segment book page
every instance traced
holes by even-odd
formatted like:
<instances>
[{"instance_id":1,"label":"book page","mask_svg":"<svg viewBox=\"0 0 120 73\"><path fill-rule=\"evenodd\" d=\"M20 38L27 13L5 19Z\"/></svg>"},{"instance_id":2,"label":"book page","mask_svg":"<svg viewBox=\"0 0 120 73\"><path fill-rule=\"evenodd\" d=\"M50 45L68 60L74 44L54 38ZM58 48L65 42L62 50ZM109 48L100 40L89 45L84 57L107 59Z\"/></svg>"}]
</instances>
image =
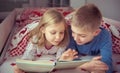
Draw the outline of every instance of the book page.
<instances>
[{"instance_id":1,"label":"book page","mask_svg":"<svg viewBox=\"0 0 120 73\"><path fill-rule=\"evenodd\" d=\"M94 56L85 56L81 57L75 60L71 61L60 61L56 62L55 68L58 69L65 69L72 68L76 68L85 63L90 61Z\"/></svg>"},{"instance_id":2,"label":"book page","mask_svg":"<svg viewBox=\"0 0 120 73\"><path fill-rule=\"evenodd\" d=\"M21 69L27 72L50 72L54 69L55 63L54 61L46 60L33 61L27 60L17 59L16 62L17 66Z\"/></svg>"},{"instance_id":3,"label":"book page","mask_svg":"<svg viewBox=\"0 0 120 73\"><path fill-rule=\"evenodd\" d=\"M65 69L72 68L76 68L81 65L89 61L80 61L76 60L78 61L64 61L56 62L56 64L55 68L58 69Z\"/></svg>"}]
</instances>

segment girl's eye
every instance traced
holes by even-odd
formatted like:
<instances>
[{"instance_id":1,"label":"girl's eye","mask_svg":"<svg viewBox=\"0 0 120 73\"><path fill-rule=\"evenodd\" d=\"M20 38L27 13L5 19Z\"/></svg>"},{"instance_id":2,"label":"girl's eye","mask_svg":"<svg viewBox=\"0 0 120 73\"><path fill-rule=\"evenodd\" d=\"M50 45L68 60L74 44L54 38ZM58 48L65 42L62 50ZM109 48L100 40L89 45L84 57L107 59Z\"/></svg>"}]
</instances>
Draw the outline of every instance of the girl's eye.
<instances>
[{"instance_id":1,"label":"girl's eye","mask_svg":"<svg viewBox=\"0 0 120 73\"><path fill-rule=\"evenodd\" d=\"M56 32L49 32L52 34L56 34Z\"/></svg>"},{"instance_id":2,"label":"girl's eye","mask_svg":"<svg viewBox=\"0 0 120 73\"><path fill-rule=\"evenodd\" d=\"M64 32L60 32L60 34L64 34Z\"/></svg>"},{"instance_id":3,"label":"girl's eye","mask_svg":"<svg viewBox=\"0 0 120 73\"><path fill-rule=\"evenodd\" d=\"M53 34L57 34L55 33L50 33Z\"/></svg>"}]
</instances>

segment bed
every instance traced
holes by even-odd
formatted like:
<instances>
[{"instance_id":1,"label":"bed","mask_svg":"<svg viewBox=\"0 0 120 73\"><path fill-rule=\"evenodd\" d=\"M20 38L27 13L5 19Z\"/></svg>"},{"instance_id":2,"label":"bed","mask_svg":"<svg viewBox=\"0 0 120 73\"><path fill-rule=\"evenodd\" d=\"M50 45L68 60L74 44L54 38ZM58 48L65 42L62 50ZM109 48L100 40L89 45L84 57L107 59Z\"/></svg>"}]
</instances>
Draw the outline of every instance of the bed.
<instances>
[{"instance_id":1,"label":"bed","mask_svg":"<svg viewBox=\"0 0 120 73\"><path fill-rule=\"evenodd\" d=\"M0 25L0 36L1 34L0 43L0 73L13 73L12 66L15 65L15 60L16 58L20 58L23 53L25 49L24 49L27 43L28 38L26 36L29 32L31 30L38 24L39 20L43 14L48 8L16 8L8 15ZM101 25L103 27L110 31L112 35L113 49L113 66L114 70L113 73L120 73L120 22L112 19L106 18L108 17L103 17L103 21ZM64 15L66 20L69 26L73 13L74 15L74 9L73 9L70 7L57 7L56 10L60 11ZM69 70L68 73L72 73L74 72ZM77 71L77 69L75 73L79 73Z\"/></svg>"}]
</instances>

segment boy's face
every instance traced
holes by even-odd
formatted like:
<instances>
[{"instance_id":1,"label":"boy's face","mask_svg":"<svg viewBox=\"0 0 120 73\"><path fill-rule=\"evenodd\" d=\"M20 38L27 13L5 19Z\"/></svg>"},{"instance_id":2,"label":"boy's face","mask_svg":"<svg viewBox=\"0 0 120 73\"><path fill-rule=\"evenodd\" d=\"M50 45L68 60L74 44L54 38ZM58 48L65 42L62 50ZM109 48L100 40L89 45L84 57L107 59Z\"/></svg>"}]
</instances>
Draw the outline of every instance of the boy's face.
<instances>
[{"instance_id":1,"label":"boy's face","mask_svg":"<svg viewBox=\"0 0 120 73\"><path fill-rule=\"evenodd\" d=\"M95 36L99 34L100 30L99 29L94 32L85 31L79 28L80 27L72 26L71 24L72 35L74 39L78 45L83 45L90 42L91 40L92 42L92 40Z\"/></svg>"},{"instance_id":2,"label":"boy's face","mask_svg":"<svg viewBox=\"0 0 120 73\"><path fill-rule=\"evenodd\" d=\"M65 25L63 23L59 23L57 24L49 25L49 26L45 28L44 32L45 36L46 39L48 44L55 45L61 44L59 43L63 40L65 31Z\"/></svg>"}]
</instances>

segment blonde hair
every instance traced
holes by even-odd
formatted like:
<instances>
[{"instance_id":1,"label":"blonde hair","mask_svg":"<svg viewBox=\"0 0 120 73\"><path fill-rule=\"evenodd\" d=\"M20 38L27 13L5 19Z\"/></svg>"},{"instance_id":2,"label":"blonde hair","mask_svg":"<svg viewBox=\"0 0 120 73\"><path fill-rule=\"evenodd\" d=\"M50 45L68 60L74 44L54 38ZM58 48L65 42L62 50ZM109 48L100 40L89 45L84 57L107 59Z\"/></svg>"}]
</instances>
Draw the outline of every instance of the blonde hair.
<instances>
[{"instance_id":1,"label":"blonde hair","mask_svg":"<svg viewBox=\"0 0 120 73\"><path fill-rule=\"evenodd\" d=\"M39 47L44 47L44 42L45 44L44 40L45 42L45 37L43 33L42 34L42 30L41 27L43 26L46 27L44 28L49 27L49 25L53 25L53 24L57 25L59 23L63 23L65 26L65 31L64 35L65 34L63 39L60 43L60 44L56 46L58 47L66 47L68 45L69 41L69 37L67 27L67 25L63 15L59 12L54 9L50 9L46 11L40 21L39 25L30 32L29 37L32 38L33 38L34 35L36 35L37 41L32 43L39 45L37 46Z\"/></svg>"},{"instance_id":2,"label":"blonde hair","mask_svg":"<svg viewBox=\"0 0 120 73\"><path fill-rule=\"evenodd\" d=\"M76 26L81 28L79 29L81 29L93 32L94 31L99 28L100 25L102 20L102 15L99 9L93 4L87 4L83 6L77 10L73 16L71 25Z\"/></svg>"}]
</instances>

